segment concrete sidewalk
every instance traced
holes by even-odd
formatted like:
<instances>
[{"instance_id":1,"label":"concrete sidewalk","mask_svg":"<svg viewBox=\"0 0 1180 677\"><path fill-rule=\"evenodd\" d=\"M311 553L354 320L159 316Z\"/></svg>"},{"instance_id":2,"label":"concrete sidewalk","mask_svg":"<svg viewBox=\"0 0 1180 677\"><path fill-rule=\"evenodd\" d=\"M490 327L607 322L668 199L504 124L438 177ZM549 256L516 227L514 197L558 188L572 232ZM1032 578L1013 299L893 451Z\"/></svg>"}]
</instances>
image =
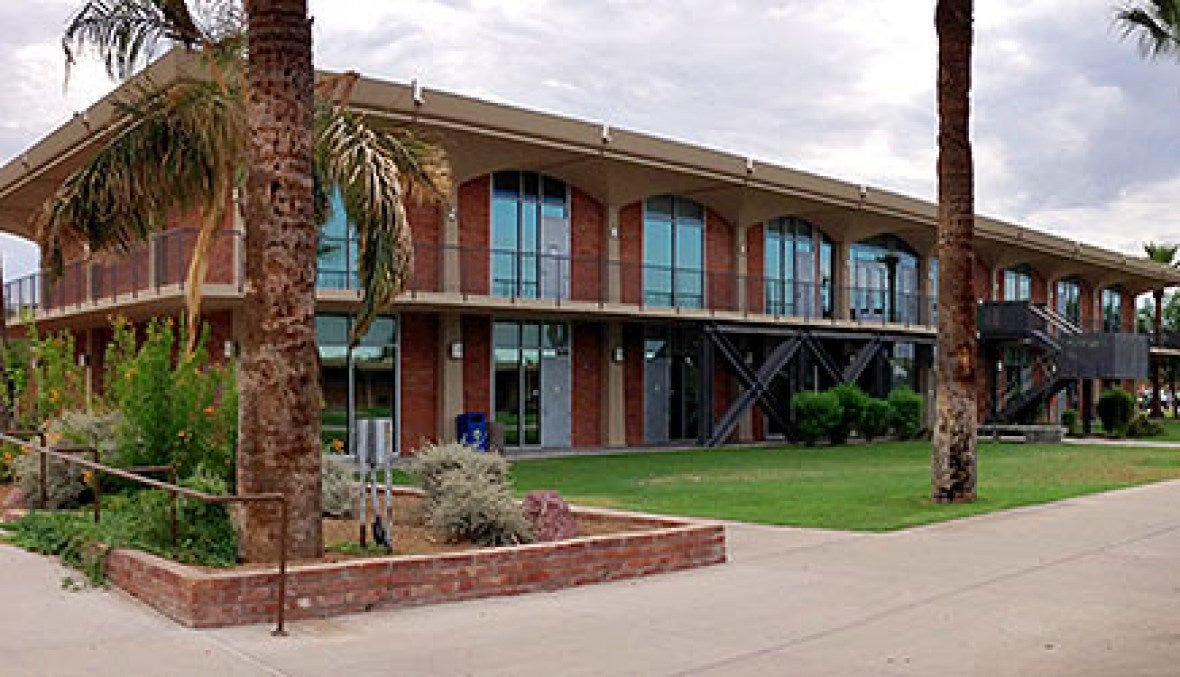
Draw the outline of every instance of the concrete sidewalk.
<instances>
[{"instance_id":1,"label":"concrete sidewalk","mask_svg":"<svg viewBox=\"0 0 1180 677\"><path fill-rule=\"evenodd\" d=\"M210 631L183 630L122 595L104 592L69 593L58 589L63 570L42 558L0 546L0 593L5 612L0 619L0 671L4 674L241 674L246 675L495 674L499 675L660 674L1148 675L1180 673L1180 482L1170 482L888 534L861 534L739 525L730 527L732 563L712 568L546 594L359 615L324 621L294 623L292 637L275 640L263 626Z\"/></svg>"}]
</instances>

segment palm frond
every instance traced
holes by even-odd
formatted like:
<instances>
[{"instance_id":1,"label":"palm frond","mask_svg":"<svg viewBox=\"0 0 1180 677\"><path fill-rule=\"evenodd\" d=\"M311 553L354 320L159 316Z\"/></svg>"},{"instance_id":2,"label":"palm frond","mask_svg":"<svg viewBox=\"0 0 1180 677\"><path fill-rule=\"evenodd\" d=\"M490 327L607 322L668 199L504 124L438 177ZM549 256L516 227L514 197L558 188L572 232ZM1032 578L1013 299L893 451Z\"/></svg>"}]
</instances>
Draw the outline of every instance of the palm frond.
<instances>
[{"instance_id":1,"label":"palm frond","mask_svg":"<svg viewBox=\"0 0 1180 677\"><path fill-rule=\"evenodd\" d=\"M76 62L77 54L88 49L94 50L103 62L109 76L123 81L153 58L161 46L179 45L191 49L201 45L215 44L243 33L244 21L237 0L206 0L196 3L197 13L191 12L187 0L89 0L70 19L63 35L62 46L66 56L67 69Z\"/></svg>"},{"instance_id":2,"label":"palm frond","mask_svg":"<svg viewBox=\"0 0 1180 677\"><path fill-rule=\"evenodd\" d=\"M1180 58L1180 0L1144 0L1125 5L1115 12L1115 22L1124 39L1135 37L1141 54L1146 58L1155 59L1170 56Z\"/></svg>"},{"instance_id":3,"label":"palm frond","mask_svg":"<svg viewBox=\"0 0 1180 677\"><path fill-rule=\"evenodd\" d=\"M215 209L235 179L233 170L243 144L245 124L240 94L226 93L210 82L182 81L164 91L149 90L149 84L141 88L138 100L119 103L127 119L111 141L92 160L70 174L33 221L51 271L60 273L64 258L63 251L85 245L93 254L105 251L129 252L131 246L165 227L169 217L196 209Z\"/></svg>"},{"instance_id":4,"label":"palm frond","mask_svg":"<svg viewBox=\"0 0 1180 677\"><path fill-rule=\"evenodd\" d=\"M418 198L437 200L449 191L449 172L442 150L407 133L397 134L375 130L358 114L341 107L322 102L317 108L316 122L315 161L327 193L339 188L346 216L359 233L358 273L364 294L350 340L354 346L365 334L378 311L404 290L412 275L413 259L412 236L404 208L404 199L417 188Z\"/></svg>"},{"instance_id":5,"label":"palm frond","mask_svg":"<svg viewBox=\"0 0 1180 677\"><path fill-rule=\"evenodd\" d=\"M1165 265L1171 266L1175 264L1177 254L1180 249L1180 245L1163 243L1148 242L1143 245L1144 251L1149 260Z\"/></svg>"}]
</instances>

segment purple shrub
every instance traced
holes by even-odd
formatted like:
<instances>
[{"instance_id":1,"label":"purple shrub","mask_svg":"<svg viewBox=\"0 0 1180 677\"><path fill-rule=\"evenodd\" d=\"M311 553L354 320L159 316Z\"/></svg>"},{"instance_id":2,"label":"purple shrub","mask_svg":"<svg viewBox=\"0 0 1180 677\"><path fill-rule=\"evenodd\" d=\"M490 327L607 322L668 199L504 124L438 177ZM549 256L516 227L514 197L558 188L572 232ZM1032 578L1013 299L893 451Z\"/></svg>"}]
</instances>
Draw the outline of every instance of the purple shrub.
<instances>
[{"instance_id":1,"label":"purple shrub","mask_svg":"<svg viewBox=\"0 0 1180 677\"><path fill-rule=\"evenodd\" d=\"M570 510L569 504L561 498L557 491L549 490L539 490L528 493L523 502L524 512L532 528L533 534L538 542L558 541L577 537L579 533L578 526Z\"/></svg>"}]
</instances>

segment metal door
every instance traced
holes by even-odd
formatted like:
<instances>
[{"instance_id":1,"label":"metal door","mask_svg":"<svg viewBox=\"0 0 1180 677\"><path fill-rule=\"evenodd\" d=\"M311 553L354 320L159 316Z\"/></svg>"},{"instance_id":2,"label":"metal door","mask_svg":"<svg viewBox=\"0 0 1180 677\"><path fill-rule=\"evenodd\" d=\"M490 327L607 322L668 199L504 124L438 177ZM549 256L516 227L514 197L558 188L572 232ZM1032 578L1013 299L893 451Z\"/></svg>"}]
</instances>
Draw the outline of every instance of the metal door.
<instances>
[{"instance_id":1,"label":"metal door","mask_svg":"<svg viewBox=\"0 0 1180 677\"><path fill-rule=\"evenodd\" d=\"M669 432L671 384L672 377L671 370L672 365L667 340L649 338L645 341L644 354L644 378L645 382L644 397L644 439L646 443L659 444L669 442Z\"/></svg>"},{"instance_id":2,"label":"metal door","mask_svg":"<svg viewBox=\"0 0 1180 677\"><path fill-rule=\"evenodd\" d=\"M541 432L541 446L548 448L567 448L571 446L571 366L570 351L568 345L543 348L541 352L541 376L540 381L542 392L540 400Z\"/></svg>"},{"instance_id":3,"label":"metal door","mask_svg":"<svg viewBox=\"0 0 1180 677\"><path fill-rule=\"evenodd\" d=\"M569 232L565 215L543 214L541 224L539 274L540 287L538 296L542 298L561 299L569 298L570 273L569 268Z\"/></svg>"}]
</instances>

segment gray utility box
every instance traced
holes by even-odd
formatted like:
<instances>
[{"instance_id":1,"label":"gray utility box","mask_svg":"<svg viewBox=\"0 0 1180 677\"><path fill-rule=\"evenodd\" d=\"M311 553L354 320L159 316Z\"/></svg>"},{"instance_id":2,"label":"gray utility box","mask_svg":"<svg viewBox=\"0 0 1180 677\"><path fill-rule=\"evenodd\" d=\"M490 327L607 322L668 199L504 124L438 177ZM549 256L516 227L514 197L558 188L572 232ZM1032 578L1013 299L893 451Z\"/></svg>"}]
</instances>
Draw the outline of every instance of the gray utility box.
<instances>
[{"instance_id":1,"label":"gray utility box","mask_svg":"<svg viewBox=\"0 0 1180 677\"><path fill-rule=\"evenodd\" d=\"M1083 333L1059 337L1063 349L1058 358L1058 373L1061 377L1088 379L1146 379L1149 375L1149 336L1142 334L1101 333Z\"/></svg>"}]
</instances>

